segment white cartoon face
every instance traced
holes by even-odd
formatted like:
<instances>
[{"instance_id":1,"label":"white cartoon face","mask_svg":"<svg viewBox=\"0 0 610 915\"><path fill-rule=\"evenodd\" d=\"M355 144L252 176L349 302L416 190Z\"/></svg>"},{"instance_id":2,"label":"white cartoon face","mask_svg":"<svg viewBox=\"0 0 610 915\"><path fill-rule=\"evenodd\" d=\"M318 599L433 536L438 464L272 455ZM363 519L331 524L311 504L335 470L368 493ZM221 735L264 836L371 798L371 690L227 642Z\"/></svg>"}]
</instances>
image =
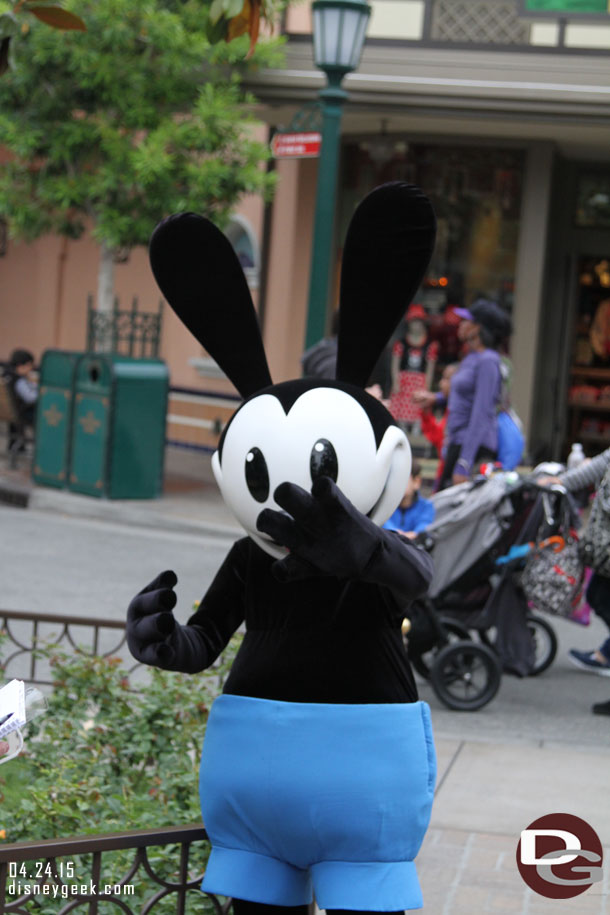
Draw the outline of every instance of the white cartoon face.
<instances>
[{"instance_id":1,"label":"white cartoon face","mask_svg":"<svg viewBox=\"0 0 610 915\"><path fill-rule=\"evenodd\" d=\"M285 556L287 551L256 529L256 519L264 508L280 510L272 495L279 484L288 481L309 491L317 476L328 475L356 507L378 524L383 524L391 515L402 498L410 475L411 453L407 438L397 426L389 425L377 447L374 430L363 406L345 391L330 387L315 387L300 395L287 413L278 399L269 392L254 397L238 410L227 429L222 448L222 463L217 452L213 456L212 467L225 502L253 540L276 559Z\"/></svg>"}]
</instances>

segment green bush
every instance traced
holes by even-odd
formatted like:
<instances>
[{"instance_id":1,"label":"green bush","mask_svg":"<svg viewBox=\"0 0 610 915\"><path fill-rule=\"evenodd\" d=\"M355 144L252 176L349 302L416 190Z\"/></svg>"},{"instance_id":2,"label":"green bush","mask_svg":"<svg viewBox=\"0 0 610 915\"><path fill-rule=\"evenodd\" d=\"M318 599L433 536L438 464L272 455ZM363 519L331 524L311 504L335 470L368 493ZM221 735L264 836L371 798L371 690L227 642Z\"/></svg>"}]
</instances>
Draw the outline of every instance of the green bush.
<instances>
[{"instance_id":1,"label":"green bush","mask_svg":"<svg viewBox=\"0 0 610 915\"><path fill-rule=\"evenodd\" d=\"M6 830L6 842L109 833L133 829L170 827L199 822L198 771L201 745L211 702L220 691L242 637L236 635L215 667L196 676L137 668L140 682L134 682L118 659L47 651L55 675L48 712L28 725L24 754L0 769L0 827ZM180 859L173 848L149 849L149 860L156 873L175 880ZM134 851L104 854L104 882L113 883L126 873ZM43 915L60 910L59 900L49 901L40 908L40 896L31 910ZM84 878L90 871L85 859L77 863L77 878ZM136 893L144 898L148 891L139 872ZM175 911L169 898L164 907L154 906L156 914ZM207 852L194 863L199 873L204 868ZM132 907L135 899L124 899ZM117 909L106 903L109 912Z\"/></svg>"}]
</instances>

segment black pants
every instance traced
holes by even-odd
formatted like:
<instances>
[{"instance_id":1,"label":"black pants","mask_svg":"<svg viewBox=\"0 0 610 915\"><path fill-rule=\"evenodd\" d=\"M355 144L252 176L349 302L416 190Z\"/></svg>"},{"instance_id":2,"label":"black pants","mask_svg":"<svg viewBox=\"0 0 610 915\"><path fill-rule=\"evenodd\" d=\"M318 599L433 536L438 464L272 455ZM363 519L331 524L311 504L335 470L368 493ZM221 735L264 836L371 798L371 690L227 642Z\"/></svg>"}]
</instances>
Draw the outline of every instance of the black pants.
<instances>
[{"instance_id":1,"label":"black pants","mask_svg":"<svg viewBox=\"0 0 610 915\"><path fill-rule=\"evenodd\" d=\"M8 442L9 450L15 449L19 451L25 450L25 440L28 429L33 427L35 423L36 411L36 404L21 404L19 410L19 423L9 423L9 429Z\"/></svg>"},{"instance_id":2,"label":"black pants","mask_svg":"<svg viewBox=\"0 0 610 915\"><path fill-rule=\"evenodd\" d=\"M443 470L443 474L439 483L439 491L452 485L452 478L456 463L460 455L462 446L459 444L448 444ZM497 453L483 446L478 449L474 459L473 468L479 463L486 461L495 461Z\"/></svg>"},{"instance_id":3,"label":"black pants","mask_svg":"<svg viewBox=\"0 0 610 915\"><path fill-rule=\"evenodd\" d=\"M592 576L587 589L586 599L595 612L606 624L610 630L610 578L596 574ZM599 649L604 656L610 661L610 634Z\"/></svg>"},{"instance_id":4,"label":"black pants","mask_svg":"<svg viewBox=\"0 0 610 915\"><path fill-rule=\"evenodd\" d=\"M305 905L292 907L269 905L233 899L233 905L234 915L307 915L309 907ZM340 910L327 910L328 915L377 915L377 913L360 911L360 913L342 909ZM390 912L383 915L404 915L404 912Z\"/></svg>"},{"instance_id":5,"label":"black pants","mask_svg":"<svg viewBox=\"0 0 610 915\"><path fill-rule=\"evenodd\" d=\"M24 452L28 426L20 423L19 424L10 422L8 430L8 451Z\"/></svg>"}]
</instances>

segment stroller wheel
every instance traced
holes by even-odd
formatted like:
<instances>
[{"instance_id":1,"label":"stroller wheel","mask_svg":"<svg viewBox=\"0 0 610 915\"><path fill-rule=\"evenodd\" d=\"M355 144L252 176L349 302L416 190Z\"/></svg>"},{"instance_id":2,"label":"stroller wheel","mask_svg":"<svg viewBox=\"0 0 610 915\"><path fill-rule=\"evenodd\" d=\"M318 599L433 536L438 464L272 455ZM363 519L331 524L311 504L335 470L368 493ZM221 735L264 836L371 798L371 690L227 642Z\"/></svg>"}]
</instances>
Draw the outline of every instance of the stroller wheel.
<instances>
[{"instance_id":1,"label":"stroller wheel","mask_svg":"<svg viewBox=\"0 0 610 915\"><path fill-rule=\"evenodd\" d=\"M427 680L430 676L430 669L434 662L436 649L438 642L433 647L426 651L420 653L414 652L409 652L409 659L412 665L419 674ZM441 616L440 621L449 638L450 644L458 640L469 640L470 636L469 631L461 624L452 618Z\"/></svg>"},{"instance_id":2,"label":"stroller wheel","mask_svg":"<svg viewBox=\"0 0 610 915\"><path fill-rule=\"evenodd\" d=\"M556 656L558 648L558 642L556 634L552 626L547 620L540 616L535 614L528 614L527 621L528 628L532 636L534 644L535 656L534 665L529 676L537 676L549 668L553 662Z\"/></svg>"},{"instance_id":3,"label":"stroller wheel","mask_svg":"<svg viewBox=\"0 0 610 915\"><path fill-rule=\"evenodd\" d=\"M558 642L556 634L551 624L540 615L528 613L527 618L527 624L532 640L534 648L534 666L527 676L536 676L547 670L553 662L556 656L558 648ZM495 626L485 630L480 630L479 635L482 643L495 651L496 633Z\"/></svg>"},{"instance_id":4,"label":"stroller wheel","mask_svg":"<svg viewBox=\"0 0 610 915\"><path fill-rule=\"evenodd\" d=\"M474 711L489 703L495 696L499 688L502 671L501 663L493 651L484 645L468 641L462 641L447 645L438 653L431 668L430 679L437 696L446 706L453 710Z\"/></svg>"}]
</instances>

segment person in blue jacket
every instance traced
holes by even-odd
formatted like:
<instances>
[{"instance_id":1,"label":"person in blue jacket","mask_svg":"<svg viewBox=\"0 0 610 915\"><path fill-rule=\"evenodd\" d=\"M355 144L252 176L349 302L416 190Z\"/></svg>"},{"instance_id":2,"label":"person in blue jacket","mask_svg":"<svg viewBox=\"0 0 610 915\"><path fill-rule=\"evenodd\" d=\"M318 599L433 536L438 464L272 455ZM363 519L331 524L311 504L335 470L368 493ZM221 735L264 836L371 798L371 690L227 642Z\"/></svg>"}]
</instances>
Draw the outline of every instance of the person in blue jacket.
<instances>
[{"instance_id":1,"label":"person in blue jacket","mask_svg":"<svg viewBox=\"0 0 610 915\"><path fill-rule=\"evenodd\" d=\"M403 497L398 507L387 522L382 526L386 529L398 531L411 537L422 531L435 519L435 508L432 501L419 495L422 482L422 473L421 466L417 461L413 461L411 472L408 484Z\"/></svg>"}]
</instances>

